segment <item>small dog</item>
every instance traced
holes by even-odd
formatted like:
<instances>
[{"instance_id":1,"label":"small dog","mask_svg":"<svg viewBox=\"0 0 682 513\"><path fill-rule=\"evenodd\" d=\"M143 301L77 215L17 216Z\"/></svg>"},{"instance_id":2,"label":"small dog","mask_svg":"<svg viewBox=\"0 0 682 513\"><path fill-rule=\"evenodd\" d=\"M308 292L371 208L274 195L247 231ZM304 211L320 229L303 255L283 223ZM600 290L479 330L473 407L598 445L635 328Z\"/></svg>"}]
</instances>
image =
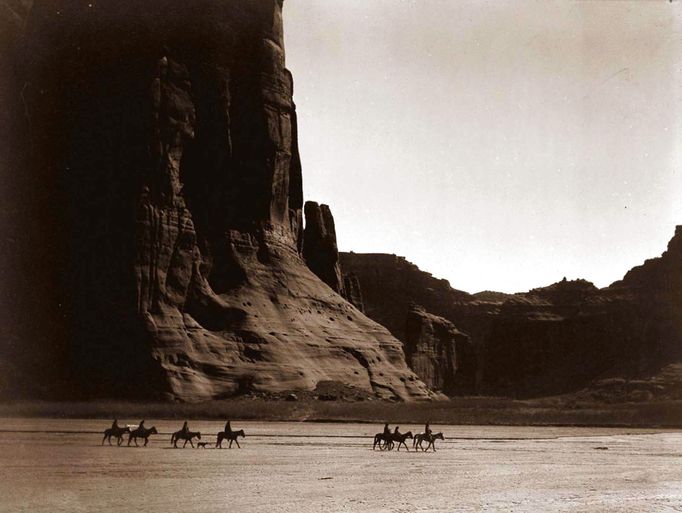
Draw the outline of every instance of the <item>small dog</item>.
<instances>
[{"instance_id":1,"label":"small dog","mask_svg":"<svg viewBox=\"0 0 682 513\"><path fill-rule=\"evenodd\" d=\"M197 442L197 448L203 448L205 449L209 444L210 446L210 442Z\"/></svg>"}]
</instances>

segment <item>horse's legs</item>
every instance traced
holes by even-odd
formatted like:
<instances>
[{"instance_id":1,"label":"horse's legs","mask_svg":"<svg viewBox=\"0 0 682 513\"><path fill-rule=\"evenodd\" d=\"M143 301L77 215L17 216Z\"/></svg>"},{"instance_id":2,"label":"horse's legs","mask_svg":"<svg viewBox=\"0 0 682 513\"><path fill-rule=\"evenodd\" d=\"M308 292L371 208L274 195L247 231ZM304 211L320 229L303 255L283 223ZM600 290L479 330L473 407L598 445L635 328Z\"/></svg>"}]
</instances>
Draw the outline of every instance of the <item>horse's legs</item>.
<instances>
[{"instance_id":1,"label":"horse's legs","mask_svg":"<svg viewBox=\"0 0 682 513\"><path fill-rule=\"evenodd\" d=\"M228 447L228 449L231 449L233 441L235 440L231 439L230 439Z\"/></svg>"},{"instance_id":2,"label":"horse's legs","mask_svg":"<svg viewBox=\"0 0 682 513\"><path fill-rule=\"evenodd\" d=\"M190 437L189 441L192 448L194 448L194 446L191 438Z\"/></svg>"},{"instance_id":3,"label":"horse's legs","mask_svg":"<svg viewBox=\"0 0 682 513\"><path fill-rule=\"evenodd\" d=\"M144 446L146 447L148 443L149 438L147 438L149 437L145 438L145 441Z\"/></svg>"},{"instance_id":4,"label":"horse's legs","mask_svg":"<svg viewBox=\"0 0 682 513\"><path fill-rule=\"evenodd\" d=\"M134 438L135 446L138 447L139 447L137 440L137 437Z\"/></svg>"},{"instance_id":5,"label":"horse's legs","mask_svg":"<svg viewBox=\"0 0 682 513\"><path fill-rule=\"evenodd\" d=\"M183 447L184 449L186 445L188 440L186 439L183 445Z\"/></svg>"},{"instance_id":6,"label":"horse's legs","mask_svg":"<svg viewBox=\"0 0 682 513\"><path fill-rule=\"evenodd\" d=\"M240 447L239 443L237 439L235 439L236 445L237 443L238 448L240 448Z\"/></svg>"},{"instance_id":7,"label":"horse's legs","mask_svg":"<svg viewBox=\"0 0 682 513\"><path fill-rule=\"evenodd\" d=\"M107 437L106 434L105 434L102 440L101 446L102 445L103 445L105 440L106 440Z\"/></svg>"}]
</instances>

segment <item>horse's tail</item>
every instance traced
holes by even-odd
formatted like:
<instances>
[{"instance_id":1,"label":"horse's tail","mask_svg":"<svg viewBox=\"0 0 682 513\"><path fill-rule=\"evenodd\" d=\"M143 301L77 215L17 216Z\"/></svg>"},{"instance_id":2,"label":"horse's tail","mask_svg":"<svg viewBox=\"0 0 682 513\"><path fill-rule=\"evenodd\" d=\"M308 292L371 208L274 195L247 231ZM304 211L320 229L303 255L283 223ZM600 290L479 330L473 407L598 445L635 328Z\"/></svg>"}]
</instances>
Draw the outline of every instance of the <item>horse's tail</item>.
<instances>
[{"instance_id":1,"label":"horse's tail","mask_svg":"<svg viewBox=\"0 0 682 513\"><path fill-rule=\"evenodd\" d=\"M170 443L173 444L175 442L176 434L177 433L173 433L171 437L171 439Z\"/></svg>"}]
</instances>

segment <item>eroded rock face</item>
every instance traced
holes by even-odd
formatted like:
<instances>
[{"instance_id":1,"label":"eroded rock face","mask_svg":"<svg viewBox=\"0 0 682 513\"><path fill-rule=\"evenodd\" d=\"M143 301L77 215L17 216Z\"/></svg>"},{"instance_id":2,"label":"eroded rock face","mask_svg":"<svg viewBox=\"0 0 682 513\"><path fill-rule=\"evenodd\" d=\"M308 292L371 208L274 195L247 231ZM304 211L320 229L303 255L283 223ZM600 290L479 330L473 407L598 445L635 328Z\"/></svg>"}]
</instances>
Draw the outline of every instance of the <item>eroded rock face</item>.
<instances>
[{"instance_id":1,"label":"eroded rock face","mask_svg":"<svg viewBox=\"0 0 682 513\"><path fill-rule=\"evenodd\" d=\"M546 287L512 295L489 292L471 295L454 290L423 272L421 278L416 267L393 255L361 255L350 253L341 254L342 271L356 273L362 286L367 314L389 328L393 334L405 342L408 335L399 328L409 314L409 301L423 305L428 312L445 318L471 337L477 360L477 391L484 394L524 397L556 394L592 387L595 383L639 380L654 383L658 390L679 389L669 378L676 363L682 361L682 228L678 227L664 254L633 269L620 281L600 290L586 280L562 281ZM661 382L671 382L670 388Z\"/></svg>"},{"instance_id":2,"label":"eroded rock face","mask_svg":"<svg viewBox=\"0 0 682 513\"><path fill-rule=\"evenodd\" d=\"M364 313L364 304L361 286L358 277L354 273L344 274L344 297L360 311Z\"/></svg>"},{"instance_id":3,"label":"eroded rock face","mask_svg":"<svg viewBox=\"0 0 682 513\"><path fill-rule=\"evenodd\" d=\"M447 280L434 278L431 274L420 270L417 266L402 257L386 254L366 254L341 252L339 258L343 274L355 275L359 282L366 314L389 329L394 335L402 341L406 340L405 328L407 315L413 304L421 305L426 311L447 318L450 304L469 297L468 293L451 288Z\"/></svg>"},{"instance_id":4,"label":"eroded rock face","mask_svg":"<svg viewBox=\"0 0 682 513\"><path fill-rule=\"evenodd\" d=\"M50 278L33 318L49 312L41 327L48 338L40 348L54 357L79 384L77 388L92 394L168 397L189 400L216 398L244 391L313 390L320 381L337 381L384 397L423 398L431 394L405 363L401 344L383 327L365 317L312 273L302 259L302 185L292 79L284 64L281 0L237 0L77 2L50 0L32 7L15 58L19 76L13 97L26 124L25 189L39 183L41 194L26 197L40 214L29 235L45 243L40 276ZM36 259L27 238L19 243L24 254Z\"/></svg>"},{"instance_id":5,"label":"eroded rock face","mask_svg":"<svg viewBox=\"0 0 682 513\"><path fill-rule=\"evenodd\" d=\"M475 389L476 368L474 351L468 336L457 330L453 324L445 319L428 313L422 308L415 305L408 311L406 326L405 354L408 365L430 388L452 395L464 393L473 393Z\"/></svg>"},{"instance_id":6,"label":"eroded rock face","mask_svg":"<svg viewBox=\"0 0 682 513\"><path fill-rule=\"evenodd\" d=\"M307 201L304 208L305 220L305 226L303 246L303 256L308 267L325 283L338 293L344 296L344 281L341 274L338 260L339 256L334 220L329 205L320 205L312 201Z\"/></svg>"}]
</instances>

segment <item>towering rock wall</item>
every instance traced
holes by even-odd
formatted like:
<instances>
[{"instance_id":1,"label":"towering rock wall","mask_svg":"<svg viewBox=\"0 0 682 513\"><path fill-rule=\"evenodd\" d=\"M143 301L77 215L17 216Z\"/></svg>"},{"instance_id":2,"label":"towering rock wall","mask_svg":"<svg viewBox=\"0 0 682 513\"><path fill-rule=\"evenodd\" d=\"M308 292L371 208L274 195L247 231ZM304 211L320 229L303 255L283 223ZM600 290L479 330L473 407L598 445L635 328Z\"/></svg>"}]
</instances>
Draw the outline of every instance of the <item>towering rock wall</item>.
<instances>
[{"instance_id":1,"label":"towering rock wall","mask_svg":"<svg viewBox=\"0 0 682 513\"><path fill-rule=\"evenodd\" d=\"M15 253L40 267L39 299L31 303L43 337L37 348L64 370L63 377L92 394L169 397L190 400L221 397L247 390L272 391L314 388L319 381L340 381L386 397L417 398L430 396L426 388L406 366L400 342L315 277L301 258L303 201L292 78L284 66L281 0L112 1L46 0L34 5L17 37L12 98L25 131L24 144L13 144L22 166L14 174L26 178L20 188L35 215ZM20 344L30 331L21 321L13 338ZM40 240L43 256L32 247Z\"/></svg>"}]
</instances>

